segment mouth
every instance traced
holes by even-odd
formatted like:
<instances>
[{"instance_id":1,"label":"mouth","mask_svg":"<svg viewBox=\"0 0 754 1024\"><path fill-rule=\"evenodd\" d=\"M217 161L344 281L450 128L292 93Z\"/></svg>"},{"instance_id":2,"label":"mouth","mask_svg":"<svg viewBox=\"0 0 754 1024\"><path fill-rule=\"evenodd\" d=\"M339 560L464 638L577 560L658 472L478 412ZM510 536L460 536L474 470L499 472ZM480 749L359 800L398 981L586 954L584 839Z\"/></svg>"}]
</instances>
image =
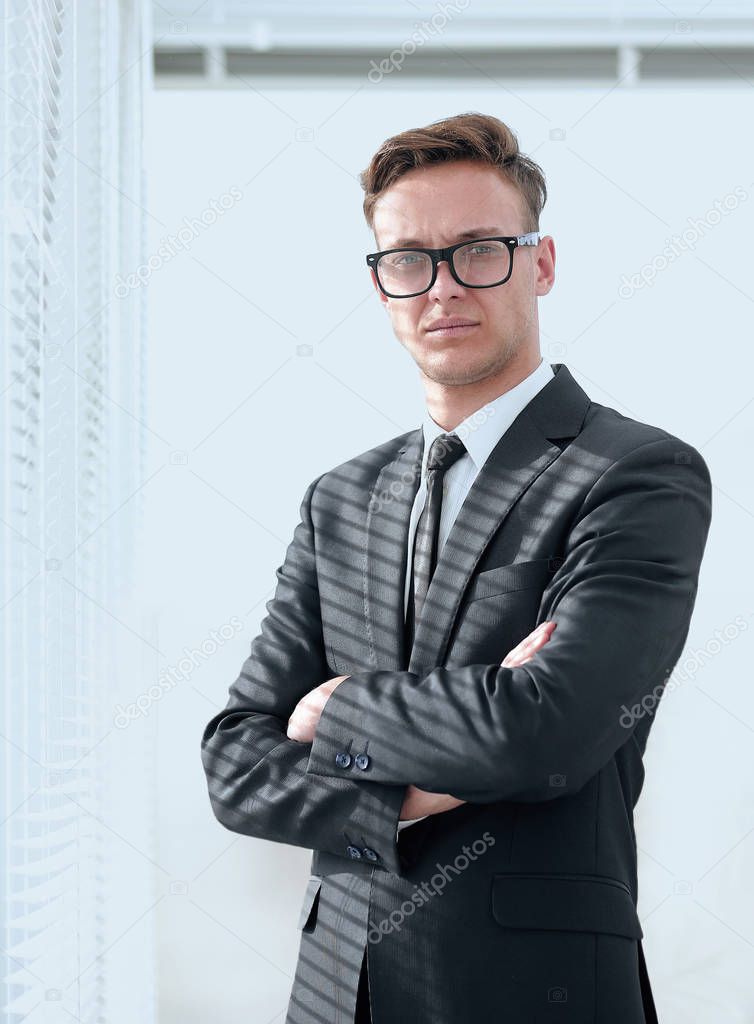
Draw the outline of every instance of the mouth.
<instances>
[{"instance_id":1,"label":"mouth","mask_svg":"<svg viewBox=\"0 0 754 1024\"><path fill-rule=\"evenodd\" d=\"M450 318L438 320L435 324L431 325L427 328L425 333L433 338L452 337L470 333L475 327L479 326L478 322L463 318Z\"/></svg>"}]
</instances>

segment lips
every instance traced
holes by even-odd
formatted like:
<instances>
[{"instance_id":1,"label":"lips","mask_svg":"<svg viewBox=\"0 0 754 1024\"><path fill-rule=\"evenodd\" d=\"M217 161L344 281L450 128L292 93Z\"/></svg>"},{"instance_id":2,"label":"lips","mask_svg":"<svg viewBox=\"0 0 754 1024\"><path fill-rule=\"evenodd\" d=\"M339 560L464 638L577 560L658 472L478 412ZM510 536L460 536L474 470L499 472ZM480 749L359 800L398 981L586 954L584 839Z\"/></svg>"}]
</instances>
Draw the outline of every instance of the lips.
<instances>
[{"instance_id":1,"label":"lips","mask_svg":"<svg viewBox=\"0 0 754 1024\"><path fill-rule=\"evenodd\" d=\"M476 326L479 322L464 318L453 317L455 318L442 318L429 325L426 329L427 333L443 330L465 327Z\"/></svg>"},{"instance_id":2,"label":"lips","mask_svg":"<svg viewBox=\"0 0 754 1024\"><path fill-rule=\"evenodd\" d=\"M426 329L425 336L436 343L457 338L468 337L479 326L478 322L463 318L455 317L437 320Z\"/></svg>"}]
</instances>

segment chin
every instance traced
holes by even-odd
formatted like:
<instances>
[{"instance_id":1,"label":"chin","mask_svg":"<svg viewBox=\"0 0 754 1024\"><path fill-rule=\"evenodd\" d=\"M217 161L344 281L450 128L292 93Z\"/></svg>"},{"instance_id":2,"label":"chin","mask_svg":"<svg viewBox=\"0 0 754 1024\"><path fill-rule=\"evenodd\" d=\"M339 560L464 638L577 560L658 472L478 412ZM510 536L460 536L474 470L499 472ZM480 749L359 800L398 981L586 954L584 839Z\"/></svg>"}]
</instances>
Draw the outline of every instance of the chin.
<instances>
[{"instance_id":1,"label":"chin","mask_svg":"<svg viewBox=\"0 0 754 1024\"><path fill-rule=\"evenodd\" d=\"M486 359L478 354L473 355L467 350L456 348L452 351L428 353L423 351L420 358L415 360L421 371L430 379L441 384L458 386L477 382L494 373L498 367L498 361L492 352Z\"/></svg>"},{"instance_id":2,"label":"chin","mask_svg":"<svg viewBox=\"0 0 754 1024\"><path fill-rule=\"evenodd\" d=\"M467 364L459 365L449 365L447 360L434 362L430 361L424 365L419 364L424 376L438 384L449 386L462 386L477 382L488 375L484 366L474 367Z\"/></svg>"}]
</instances>

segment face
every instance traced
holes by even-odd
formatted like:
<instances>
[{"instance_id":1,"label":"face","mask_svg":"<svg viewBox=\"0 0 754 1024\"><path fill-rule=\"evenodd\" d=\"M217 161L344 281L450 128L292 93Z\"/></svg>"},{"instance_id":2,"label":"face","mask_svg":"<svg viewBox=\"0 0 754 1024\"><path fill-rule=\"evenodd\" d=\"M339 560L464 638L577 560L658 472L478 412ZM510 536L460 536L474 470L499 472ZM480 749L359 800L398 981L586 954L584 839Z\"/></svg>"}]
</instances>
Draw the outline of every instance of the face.
<instances>
[{"instance_id":1,"label":"face","mask_svg":"<svg viewBox=\"0 0 754 1024\"><path fill-rule=\"evenodd\" d=\"M487 288L467 288L456 283L445 261L438 265L436 282L429 291L411 298L388 298L380 291L373 271L372 280L392 323L394 333L428 379L446 385L472 384L499 373L511 360L529 350L539 353L539 336L536 298L549 292L554 280L554 245L550 237L544 237L537 246L517 246L514 252L512 273L505 284ZM496 169L467 160L415 169L403 175L377 200L374 210L374 228L377 250L413 245L438 249L471 238L498 235L520 235L526 233L523 197ZM433 330L441 319L462 320L465 325Z\"/></svg>"}]
</instances>

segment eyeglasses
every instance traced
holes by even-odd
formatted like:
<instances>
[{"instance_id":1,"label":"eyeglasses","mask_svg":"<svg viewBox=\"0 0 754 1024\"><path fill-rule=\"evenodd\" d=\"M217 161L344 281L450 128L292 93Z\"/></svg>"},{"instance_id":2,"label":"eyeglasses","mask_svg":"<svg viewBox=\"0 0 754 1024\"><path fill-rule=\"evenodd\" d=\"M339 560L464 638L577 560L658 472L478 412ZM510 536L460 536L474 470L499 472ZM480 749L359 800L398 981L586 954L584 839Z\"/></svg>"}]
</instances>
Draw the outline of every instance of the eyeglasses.
<instances>
[{"instance_id":1,"label":"eyeglasses","mask_svg":"<svg viewBox=\"0 0 754 1024\"><path fill-rule=\"evenodd\" d=\"M512 271L514 249L518 246L537 245L540 239L539 231L518 236L499 236L476 239L437 249L419 247L387 250L366 255L366 262L376 275L377 282L384 295L395 298L412 297L428 291L436 282L438 263L446 261L453 277L462 287L483 288L499 286L508 280Z\"/></svg>"}]
</instances>

